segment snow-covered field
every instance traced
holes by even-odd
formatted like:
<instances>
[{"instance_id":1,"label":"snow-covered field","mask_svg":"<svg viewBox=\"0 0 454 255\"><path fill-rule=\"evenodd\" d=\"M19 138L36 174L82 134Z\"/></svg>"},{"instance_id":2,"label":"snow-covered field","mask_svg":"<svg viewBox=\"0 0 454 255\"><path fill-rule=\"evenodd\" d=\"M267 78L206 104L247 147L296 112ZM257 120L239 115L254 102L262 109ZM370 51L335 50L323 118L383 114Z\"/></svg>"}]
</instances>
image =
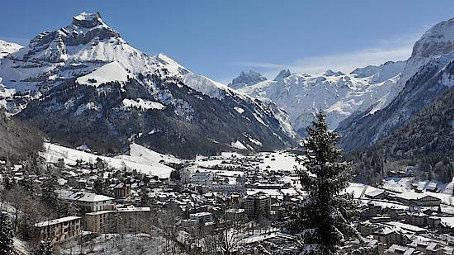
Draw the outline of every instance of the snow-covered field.
<instances>
[{"instance_id":1,"label":"snow-covered field","mask_svg":"<svg viewBox=\"0 0 454 255\"><path fill-rule=\"evenodd\" d=\"M282 151L278 151L274 152L260 152L256 154L252 155L242 155L237 153L227 152L221 154L221 156L206 157L202 156L197 157L194 163L197 166L205 168L212 168L216 166L242 166L244 162L252 163L254 167L258 167L259 171L260 170L288 171L293 172L296 168L300 168L301 166L296 160L295 156L288 152Z\"/></svg>"}]
</instances>

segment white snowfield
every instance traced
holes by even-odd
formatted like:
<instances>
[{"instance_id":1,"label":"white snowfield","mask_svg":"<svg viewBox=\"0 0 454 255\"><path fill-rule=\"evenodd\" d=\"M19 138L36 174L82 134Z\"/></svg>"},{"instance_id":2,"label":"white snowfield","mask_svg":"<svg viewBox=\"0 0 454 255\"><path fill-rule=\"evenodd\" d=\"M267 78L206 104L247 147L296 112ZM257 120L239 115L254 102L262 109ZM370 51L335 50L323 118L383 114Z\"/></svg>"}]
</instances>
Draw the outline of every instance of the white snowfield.
<instances>
[{"instance_id":1,"label":"white snowfield","mask_svg":"<svg viewBox=\"0 0 454 255\"><path fill-rule=\"evenodd\" d=\"M237 140L237 141L231 143L231 146L234 148L241 150L247 150L247 148L244 144Z\"/></svg>"},{"instance_id":2,"label":"white snowfield","mask_svg":"<svg viewBox=\"0 0 454 255\"><path fill-rule=\"evenodd\" d=\"M141 173L157 176L161 178L168 178L173 168L162 164L162 161L167 162L172 162L176 163L181 161L180 160L170 155L163 155L136 144L130 144L130 155L122 155L114 157L107 157L81 151L50 143L45 143L44 147L45 151L41 155L49 162L58 162L58 159L63 158L66 164L75 164L78 159L88 163L95 163L97 158L99 158L107 162L108 166L118 169L136 170Z\"/></svg>"},{"instance_id":3,"label":"white snowfield","mask_svg":"<svg viewBox=\"0 0 454 255\"><path fill-rule=\"evenodd\" d=\"M76 82L80 84L92 86L99 86L99 85L115 81L120 82L126 82L129 76L127 71L121 66L121 64L116 61L103 65L103 66L84 76L82 76L76 79Z\"/></svg>"},{"instance_id":4,"label":"white snowfield","mask_svg":"<svg viewBox=\"0 0 454 255\"><path fill-rule=\"evenodd\" d=\"M4 41L2 40L0 40L0 59L6 56L11 53L18 51L22 46L18 44Z\"/></svg>"},{"instance_id":5,"label":"white snowfield","mask_svg":"<svg viewBox=\"0 0 454 255\"><path fill-rule=\"evenodd\" d=\"M124 99L122 103L127 108L135 108L143 110L147 110L152 109L161 110L165 108L166 107L162 104L158 102L150 101L139 98L135 100L131 99Z\"/></svg>"},{"instance_id":6,"label":"white snowfield","mask_svg":"<svg viewBox=\"0 0 454 255\"><path fill-rule=\"evenodd\" d=\"M1 59L8 55L17 51L22 48L22 46L18 44L4 41L0 39L0 62L1 64ZM7 103L6 100L7 98L12 97L15 91L14 89L7 89L2 83L2 79L0 76L0 108L6 108Z\"/></svg>"}]
</instances>

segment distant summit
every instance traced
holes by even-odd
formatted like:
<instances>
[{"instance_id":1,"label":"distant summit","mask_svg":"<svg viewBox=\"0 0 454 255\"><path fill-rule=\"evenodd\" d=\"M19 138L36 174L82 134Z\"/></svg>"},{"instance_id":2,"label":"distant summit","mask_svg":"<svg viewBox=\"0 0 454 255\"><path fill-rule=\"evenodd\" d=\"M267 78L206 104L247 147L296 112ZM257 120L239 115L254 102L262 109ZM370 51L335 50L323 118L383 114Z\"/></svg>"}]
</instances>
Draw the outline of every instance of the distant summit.
<instances>
[{"instance_id":1,"label":"distant summit","mask_svg":"<svg viewBox=\"0 0 454 255\"><path fill-rule=\"evenodd\" d=\"M10 54L19 50L22 46L18 44L10 42L5 42L7 41L0 40L0 59Z\"/></svg>"},{"instance_id":2,"label":"distant summit","mask_svg":"<svg viewBox=\"0 0 454 255\"><path fill-rule=\"evenodd\" d=\"M102 20L100 15L99 12L95 13L91 13L83 12L82 13L78 15L73 17L72 25L81 27L90 28L97 26L105 24L104 23Z\"/></svg>"},{"instance_id":3,"label":"distant summit","mask_svg":"<svg viewBox=\"0 0 454 255\"><path fill-rule=\"evenodd\" d=\"M343 72L339 71L336 72L330 69L329 69L325 71L324 74L326 76L339 76L346 75Z\"/></svg>"},{"instance_id":4,"label":"distant summit","mask_svg":"<svg viewBox=\"0 0 454 255\"><path fill-rule=\"evenodd\" d=\"M239 76L233 79L231 83L228 84L229 87L236 89L238 89L261 82L266 80L268 79L261 74L252 70L251 70L247 72L241 72Z\"/></svg>"},{"instance_id":5,"label":"distant summit","mask_svg":"<svg viewBox=\"0 0 454 255\"><path fill-rule=\"evenodd\" d=\"M275 78L274 81L279 81L284 79L290 76L291 75L291 71L290 73L289 69L283 69L285 70L281 70Z\"/></svg>"}]
</instances>

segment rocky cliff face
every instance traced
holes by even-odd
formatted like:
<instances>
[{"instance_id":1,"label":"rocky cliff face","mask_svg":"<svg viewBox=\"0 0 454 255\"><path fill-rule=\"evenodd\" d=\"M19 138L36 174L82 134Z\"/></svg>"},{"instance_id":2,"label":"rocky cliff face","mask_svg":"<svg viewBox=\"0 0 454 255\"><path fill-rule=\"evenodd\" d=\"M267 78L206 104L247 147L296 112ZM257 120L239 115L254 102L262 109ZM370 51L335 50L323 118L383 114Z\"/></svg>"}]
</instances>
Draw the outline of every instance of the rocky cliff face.
<instances>
[{"instance_id":1,"label":"rocky cliff face","mask_svg":"<svg viewBox=\"0 0 454 255\"><path fill-rule=\"evenodd\" d=\"M229 87L236 89L238 89L261 82L267 80L266 77L262 76L261 74L256 72L252 70L251 70L247 72L241 72L239 76L233 79L231 83L228 84Z\"/></svg>"}]
</instances>

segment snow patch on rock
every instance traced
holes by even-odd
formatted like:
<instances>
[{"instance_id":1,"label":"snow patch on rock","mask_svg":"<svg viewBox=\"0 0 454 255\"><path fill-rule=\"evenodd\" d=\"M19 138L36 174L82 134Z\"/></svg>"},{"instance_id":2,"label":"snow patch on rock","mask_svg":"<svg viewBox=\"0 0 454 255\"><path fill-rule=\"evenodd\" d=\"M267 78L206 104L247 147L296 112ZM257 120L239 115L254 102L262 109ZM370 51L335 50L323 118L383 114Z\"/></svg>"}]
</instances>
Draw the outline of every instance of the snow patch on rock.
<instances>
[{"instance_id":1,"label":"snow patch on rock","mask_svg":"<svg viewBox=\"0 0 454 255\"><path fill-rule=\"evenodd\" d=\"M151 109L161 110L165 108L166 107L162 104L158 102L146 100L139 98L135 99L137 100L129 99L124 99L122 103L127 108L135 108L143 110L143 111Z\"/></svg>"},{"instance_id":2,"label":"snow patch on rock","mask_svg":"<svg viewBox=\"0 0 454 255\"><path fill-rule=\"evenodd\" d=\"M129 76L127 71L116 61L114 61L103 66L84 76L77 78L76 82L82 85L97 86L111 82L117 81L118 82L126 82Z\"/></svg>"},{"instance_id":3,"label":"snow patch on rock","mask_svg":"<svg viewBox=\"0 0 454 255\"><path fill-rule=\"evenodd\" d=\"M231 143L231 146L234 148L241 150L247 150L247 148L244 144L237 140L237 141Z\"/></svg>"}]
</instances>

